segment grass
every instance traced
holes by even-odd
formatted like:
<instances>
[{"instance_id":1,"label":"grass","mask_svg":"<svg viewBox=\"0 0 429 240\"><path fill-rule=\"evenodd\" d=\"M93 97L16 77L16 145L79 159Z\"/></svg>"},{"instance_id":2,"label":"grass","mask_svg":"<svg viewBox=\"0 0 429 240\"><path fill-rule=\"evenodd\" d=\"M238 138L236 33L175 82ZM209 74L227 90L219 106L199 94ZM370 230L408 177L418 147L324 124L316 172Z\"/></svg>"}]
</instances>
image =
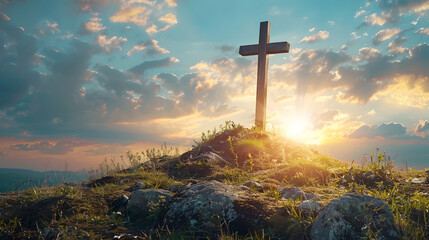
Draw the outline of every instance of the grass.
<instances>
[{"instance_id":1,"label":"grass","mask_svg":"<svg viewBox=\"0 0 429 240\"><path fill-rule=\"evenodd\" d=\"M43 229L53 229L65 239L107 239L122 235L132 237L137 235L145 239L193 239L200 237L207 239L269 239L281 236L287 239L309 239L309 231L316 217L303 214L297 209L302 200L287 200L282 198L278 191L280 187L298 186L305 192L315 194L321 198L320 202L324 205L348 192L355 192L379 197L388 203L400 234L405 239L428 239L429 198L423 194L429 191L428 186L412 184L411 179L424 176L424 171L412 171L402 172L393 170L393 163L387 160L384 154L379 153L364 165L349 164L327 157L304 145L283 138L276 133L262 132L254 128L245 128L232 122L227 122L217 129L202 134L193 151L209 146L232 165L221 167L212 163L181 160L179 149L163 144L160 149L152 149L136 152L128 151L119 162L106 159L100 166L98 178L93 179L87 183L87 187L74 187L63 185L52 187L33 188L19 193L11 193L0 195L0 238L39 238ZM112 203L122 195L131 195L127 190L137 182L143 182L148 189L167 189L172 186L207 180L217 180L230 185L239 186L248 181L257 181L263 186L263 192L255 191L241 191L247 202L240 203L243 209L255 209L266 214L266 223L240 233L232 231L228 225L219 220L217 232L210 235L195 230L183 231L173 230L164 225L153 225L163 213L162 209L155 205L149 217L150 223L144 221L137 225L130 220L126 212L118 213L112 211ZM375 181L367 182L365 174L369 171L376 176ZM374 237L374 229L368 229L367 238ZM29 224L30 219L36 224Z\"/></svg>"}]
</instances>

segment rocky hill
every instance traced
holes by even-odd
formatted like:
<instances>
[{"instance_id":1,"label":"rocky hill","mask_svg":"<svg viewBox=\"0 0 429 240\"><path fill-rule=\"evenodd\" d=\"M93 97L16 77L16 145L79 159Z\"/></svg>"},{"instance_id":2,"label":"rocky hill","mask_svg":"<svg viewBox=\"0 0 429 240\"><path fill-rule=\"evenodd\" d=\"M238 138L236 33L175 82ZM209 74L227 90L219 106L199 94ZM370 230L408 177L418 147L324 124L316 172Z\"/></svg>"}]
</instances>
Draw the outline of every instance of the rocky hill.
<instances>
[{"instance_id":1,"label":"rocky hill","mask_svg":"<svg viewBox=\"0 0 429 240\"><path fill-rule=\"evenodd\" d=\"M166 155L161 151L147 151L143 154L151 160L142 163L142 153L128 153L129 169L111 166L106 176L80 184L69 184L52 187L34 188L18 193L0 194L0 239L203 239L429 239L429 188L424 171L397 172L392 170L393 166L380 157L364 166L349 164L322 155L308 147L283 138L275 134L246 128L227 122L220 132L212 131L202 135L202 140L191 150L180 155Z\"/></svg>"}]
</instances>

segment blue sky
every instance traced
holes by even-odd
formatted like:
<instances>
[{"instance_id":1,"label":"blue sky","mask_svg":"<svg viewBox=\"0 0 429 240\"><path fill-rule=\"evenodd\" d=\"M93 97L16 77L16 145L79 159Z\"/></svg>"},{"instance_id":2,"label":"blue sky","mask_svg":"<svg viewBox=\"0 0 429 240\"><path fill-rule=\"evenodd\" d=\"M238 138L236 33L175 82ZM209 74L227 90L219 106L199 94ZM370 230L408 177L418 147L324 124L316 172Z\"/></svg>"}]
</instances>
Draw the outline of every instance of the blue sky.
<instances>
[{"instance_id":1,"label":"blue sky","mask_svg":"<svg viewBox=\"0 0 429 240\"><path fill-rule=\"evenodd\" d=\"M0 0L0 166L46 170L63 168L66 161L72 169L95 167L106 157L116 158L130 149L139 150L166 142L171 145L191 146L193 139L198 139L201 132L230 120L249 126L253 125L256 82L256 56L242 57L238 55L238 46L258 43L259 22L271 21L271 42L288 41L291 45L291 53L270 55L267 120L269 127L299 141L309 144L338 159L360 161L364 155L378 147L394 158L400 168L404 161L417 168L429 167L429 35L429 0L317 1L272 1L122 0L28 0L24 1Z\"/></svg>"}]
</instances>

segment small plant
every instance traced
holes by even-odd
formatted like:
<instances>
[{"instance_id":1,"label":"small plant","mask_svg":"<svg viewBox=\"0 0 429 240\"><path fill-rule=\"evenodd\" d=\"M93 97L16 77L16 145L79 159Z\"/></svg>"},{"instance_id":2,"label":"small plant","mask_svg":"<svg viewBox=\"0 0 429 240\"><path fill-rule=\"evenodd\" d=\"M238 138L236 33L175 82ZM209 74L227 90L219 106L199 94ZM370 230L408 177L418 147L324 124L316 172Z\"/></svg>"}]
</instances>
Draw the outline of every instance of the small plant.
<instances>
[{"instance_id":1,"label":"small plant","mask_svg":"<svg viewBox=\"0 0 429 240\"><path fill-rule=\"evenodd\" d=\"M248 154L249 159L250 171L251 173L253 171L253 167L254 163L253 162L253 158L251 153Z\"/></svg>"},{"instance_id":2,"label":"small plant","mask_svg":"<svg viewBox=\"0 0 429 240\"><path fill-rule=\"evenodd\" d=\"M14 219L4 220L5 219L0 220L0 236L2 236L4 234L13 234L19 231L20 225L21 227L20 219L19 219L16 217L12 218Z\"/></svg>"},{"instance_id":3,"label":"small plant","mask_svg":"<svg viewBox=\"0 0 429 240\"><path fill-rule=\"evenodd\" d=\"M239 167L238 158L238 156L234 149L234 148L231 136L228 137L228 141L230 148L231 149L229 149L231 153L234 157L235 163L236 163L236 167Z\"/></svg>"}]
</instances>

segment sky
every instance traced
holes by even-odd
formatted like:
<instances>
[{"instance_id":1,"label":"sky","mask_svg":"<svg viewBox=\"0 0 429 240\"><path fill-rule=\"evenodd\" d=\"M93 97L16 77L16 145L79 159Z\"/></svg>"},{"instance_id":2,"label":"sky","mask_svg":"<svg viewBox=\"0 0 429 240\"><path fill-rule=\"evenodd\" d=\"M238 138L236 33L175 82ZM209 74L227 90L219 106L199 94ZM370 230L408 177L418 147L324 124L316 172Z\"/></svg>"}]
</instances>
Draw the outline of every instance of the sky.
<instances>
[{"instance_id":1,"label":"sky","mask_svg":"<svg viewBox=\"0 0 429 240\"><path fill-rule=\"evenodd\" d=\"M287 41L291 44L290 53L269 55L267 123L269 129L311 146L332 157L345 161L362 162L364 154L384 152L402 168L406 162L413 168L429 168L429 0L362 0L350 1L336 0L268 1L246 0L61 0L0 0L0 167L39 170L63 169L74 170L96 168L105 158L118 160L127 150L140 151L166 143L171 146L191 147L203 132L230 120L248 127L253 125L255 108L257 55L243 57L238 54L239 46L258 43L260 21L271 21L271 42Z\"/></svg>"}]
</instances>

